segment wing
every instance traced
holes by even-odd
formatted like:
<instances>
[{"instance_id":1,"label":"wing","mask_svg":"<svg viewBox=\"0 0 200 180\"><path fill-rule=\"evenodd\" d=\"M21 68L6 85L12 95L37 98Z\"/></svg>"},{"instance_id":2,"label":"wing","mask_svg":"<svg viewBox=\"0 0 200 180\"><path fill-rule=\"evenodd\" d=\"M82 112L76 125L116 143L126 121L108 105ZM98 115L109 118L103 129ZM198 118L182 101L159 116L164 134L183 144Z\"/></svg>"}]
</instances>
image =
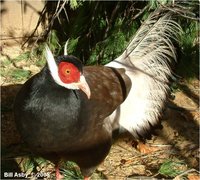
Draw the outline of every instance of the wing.
<instances>
[{"instance_id":1,"label":"wing","mask_svg":"<svg viewBox=\"0 0 200 180\"><path fill-rule=\"evenodd\" d=\"M129 78L125 73L125 69L120 69L110 68L102 66L89 66L84 68L84 75L91 89L91 98L88 102L96 102L99 109L103 109L101 111L102 116L106 117L114 111L126 98L130 90L131 86L131 82Z\"/></svg>"},{"instance_id":2,"label":"wing","mask_svg":"<svg viewBox=\"0 0 200 180\"><path fill-rule=\"evenodd\" d=\"M82 101L82 108L84 112L81 112L81 116L84 119L80 122L84 122L88 128L96 133L95 131L97 128L99 124L103 124L107 126L109 133L112 133L112 122L107 119L109 115L113 113L116 108L125 100L130 90L131 86L131 82L127 75L125 74L125 70L123 69L118 69L110 68L102 66L89 66L84 68L84 75L90 87L91 91L91 98L88 100L85 95L84 97L86 98ZM85 121L87 120L88 122Z\"/></svg>"}]
</instances>

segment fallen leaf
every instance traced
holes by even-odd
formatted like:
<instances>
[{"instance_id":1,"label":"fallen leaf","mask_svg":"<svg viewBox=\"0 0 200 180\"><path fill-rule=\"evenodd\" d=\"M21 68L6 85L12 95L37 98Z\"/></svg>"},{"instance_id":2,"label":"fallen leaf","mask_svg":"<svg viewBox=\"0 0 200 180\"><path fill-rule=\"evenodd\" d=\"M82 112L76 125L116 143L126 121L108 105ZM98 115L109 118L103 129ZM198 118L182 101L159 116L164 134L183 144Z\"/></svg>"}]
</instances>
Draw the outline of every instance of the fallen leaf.
<instances>
[{"instance_id":1,"label":"fallen leaf","mask_svg":"<svg viewBox=\"0 0 200 180\"><path fill-rule=\"evenodd\" d=\"M200 180L200 176L198 175L190 174L187 176L189 180Z\"/></svg>"},{"instance_id":2,"label":"fallen leaf","mask_svg":"<svg viewBox=\"0 0 200 180\"><path fill-rule=\"evenodd\" d=\"M158 151L160 149L158 147L154 147L150 145L139 142L137 146L137 148L141 153L148 154L152 152Z\"/></svg>"}]
</instances>

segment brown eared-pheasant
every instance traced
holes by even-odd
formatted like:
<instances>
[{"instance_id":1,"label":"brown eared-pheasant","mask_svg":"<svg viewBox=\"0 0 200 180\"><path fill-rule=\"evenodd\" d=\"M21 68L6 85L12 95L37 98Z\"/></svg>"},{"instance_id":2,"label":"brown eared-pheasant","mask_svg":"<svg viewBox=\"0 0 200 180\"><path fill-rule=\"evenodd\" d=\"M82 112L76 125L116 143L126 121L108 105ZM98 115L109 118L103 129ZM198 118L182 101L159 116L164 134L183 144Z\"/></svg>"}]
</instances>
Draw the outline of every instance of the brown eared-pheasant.
<instances>
[{"instance_id":1,"label":"brown eared-pheasant","mask_svg":"<svg viewBox=\"0 0 200 180\"><path fill-rule=\"evenodd\" d=\"M62 179L59 170L59 164L61 160L68 160L76 162L79 166L84 176L88 177L105 158L108 154L112 144L112 134L114 130L122 127L132 134L136 138L140 138L145 137L158 122L168 94L169 84L169 79L172 73L170 68L176 59L175 50L172 42L175 41L180 31L180 26L171 18L171 14L168 13L158 18L154 13L147 21L145 21L132 39L122 55L104 66L83 66L79 59L71 55L67 55L66 49L64 55L58 57L54 57L50 49L46 46L46 57L47 63L41 71L29 79L23 86L17 95L14 106L14 113L17 126L23 140L34 153L51 161L56 164L56 175L57 179Z\"/></svg>"}]
</instances>

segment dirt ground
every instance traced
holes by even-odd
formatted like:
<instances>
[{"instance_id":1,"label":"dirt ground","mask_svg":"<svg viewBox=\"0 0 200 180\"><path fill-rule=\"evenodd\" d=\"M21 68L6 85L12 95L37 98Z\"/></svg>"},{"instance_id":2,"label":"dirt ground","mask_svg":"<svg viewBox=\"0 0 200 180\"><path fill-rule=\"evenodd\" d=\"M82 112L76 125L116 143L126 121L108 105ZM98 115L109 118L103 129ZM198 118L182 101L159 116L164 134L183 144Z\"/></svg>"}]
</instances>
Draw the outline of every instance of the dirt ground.
<instances>
[{"instance_id":1,"label":"dirt ground","mask_svg":"<svg viewBox=\"0 0 200 180\"><path fill-rule=\"evenodd\" d=\"M199 132L200 114L198 110L198 97L199 80L194 80L187 84L183 84L188 88L187 91L180 90L174 94L175 98L174 100L169 102L167 105L164 116L162 119L162 124L163 128L157 131L158 135L157 136L153 136L151 140L146 140L146 143L139 142L135 142L130 136L121 138L116 142L114 144L109 155L104 162L100 167L100 168L109 179L124 179L128 177L136 179L149 176L157 178L165 177L158 173L158 169L160 168L161 164L169 160L177 162L185 162L181 165L184 172L194 168L198 169L199 165Z\"/></svg>"},{"instance_id":2,"label":"dirt ground","mask_svg":"<svg viewBox=\"0 0 200 180\"><path fill-rule=\"evenodd\" d=\"M92 179L140 179L157 179L161 178L168 179L174 178L179 179L200 179L198 168L199 166L199 126L200 122L199 101L199 80L195 79L189 81L181 80L179 88L173 95L174 99L171 98L167 104L162 120L163 129L157 130L157 135L144 142L137 141L127 134L125 134L113 141L113 145L109 154L104 161L98 168ZM17 92L22 85L19 85L27 80L16 81L8 75L1 75L1 135L2 151L4 154L4 147L10 147L5 149L7 157L12 157L2 161L3 168L2 172L10 168L10 171L19 170L19 160L15 161L14 156L15 152L24 154L16 145L21 142L21 141L15 127L12 111L12 105ZM16 63L10 63L1 67L4 72L17 67L17 68L28 69L33 75L41 69L30 62L26 62L22 60ZM172 176L172 173L166 173L160 168L165 166L169 161L176 171L181 172ZM7 59L6 55L10 51L7 49L3 49L1 58L3 62ZM16 56L17 53L12 53L12 56Z\"/></svg>"}]
</instances>

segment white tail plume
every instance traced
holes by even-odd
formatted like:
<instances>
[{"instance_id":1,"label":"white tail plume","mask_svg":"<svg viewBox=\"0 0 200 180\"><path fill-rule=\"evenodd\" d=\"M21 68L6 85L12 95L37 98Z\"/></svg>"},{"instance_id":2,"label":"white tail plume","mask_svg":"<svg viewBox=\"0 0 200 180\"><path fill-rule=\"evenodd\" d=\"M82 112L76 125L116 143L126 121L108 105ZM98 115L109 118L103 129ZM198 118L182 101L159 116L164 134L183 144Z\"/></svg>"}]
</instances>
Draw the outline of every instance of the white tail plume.
<instances>
[{"instance_id":1,"label":"white tail plume","mask_svg":"<svg viewBox=\"0 0 200 180\"><path fill-rule=\"evenodd\" d=\"M135 35L126 49L119 57L107 65L112 67L125 68L127 74L131 79L132 83L132 87L130 92L127 98L124 103L120 107L120 124L136 137L140 136L144 136L148 133L152 126L157 124L166 100L167 96L167 92L169 88L168 80L172 73L170 68L176 59L176 55L172 40L176 40L181 31L181 27L171 18L171 13L168 13L162 17L158 18L155 12L148 20L142 24L142 25ZM113 121L116 117L116 111L110 116Z\"/></svg>"}]
</instances>

